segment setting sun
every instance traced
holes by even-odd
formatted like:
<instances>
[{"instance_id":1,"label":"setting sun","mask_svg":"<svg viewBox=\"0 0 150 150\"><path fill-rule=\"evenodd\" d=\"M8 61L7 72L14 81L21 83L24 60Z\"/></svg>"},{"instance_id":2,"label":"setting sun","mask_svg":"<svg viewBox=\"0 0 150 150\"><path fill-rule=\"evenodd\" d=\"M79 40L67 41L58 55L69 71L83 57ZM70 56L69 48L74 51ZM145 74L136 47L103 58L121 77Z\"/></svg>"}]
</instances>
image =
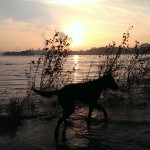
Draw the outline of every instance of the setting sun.
<instances>
[{"instance_id":1,"label":"setting sun","mask_svg":"<svg viewBox=\"0 0 150 150\"><path fill-rule=\"evenodd\" d=\"M82 24L80 23L74 23L70 25L66 30L66 32L69 36L70 38L71 36L72 42L72 46L78 46L83 42L83 38L82 37L84 33L84 29Z\"/></svg>"}]
</instances>

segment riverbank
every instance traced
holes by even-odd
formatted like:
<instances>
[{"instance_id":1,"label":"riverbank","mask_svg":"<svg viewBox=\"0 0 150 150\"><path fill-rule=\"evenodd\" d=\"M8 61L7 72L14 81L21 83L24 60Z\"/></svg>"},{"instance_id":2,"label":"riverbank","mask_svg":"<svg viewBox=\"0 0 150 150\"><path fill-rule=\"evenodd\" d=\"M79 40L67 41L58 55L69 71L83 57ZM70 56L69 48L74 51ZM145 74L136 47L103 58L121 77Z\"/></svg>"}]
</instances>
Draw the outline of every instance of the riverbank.
<instances>
[{"instance_id":1,"label":"riverbank","mask_svg":"<svg viewBox=\"0 0 150 150\"><path fill-rule=\"evenodd\" d=\"M57 150L100 150L98 149L107 150L130 150L134 149L139 150L148 150L150 146L150 117L150 105L148 101L143 103L133 104L120 104L113 108L105 104L102 105L106 108L109 118L108 122L102 121L103 117L102 113L95 110L92 117L92 121L91 128L87 130L86 123L86 119L88 111L88 107L83 105L78 105L76 110L69 120L69 121L73 122L67 127L65 134L62 135L63 126L61 125L59 142L55 144L54 137L54 132L56 123L58 119L61 114L61 110L59 106L55 106L53 101L53 106L49 102L49 100L45 100L44 103L48 107L44 109L50 109L49 112L52 112L43 117L39 117L31 119L27 119L23 121L21 125L9 131L1 132L0 139L0 148L3 150Z\"/></svg>"}]
</instances>

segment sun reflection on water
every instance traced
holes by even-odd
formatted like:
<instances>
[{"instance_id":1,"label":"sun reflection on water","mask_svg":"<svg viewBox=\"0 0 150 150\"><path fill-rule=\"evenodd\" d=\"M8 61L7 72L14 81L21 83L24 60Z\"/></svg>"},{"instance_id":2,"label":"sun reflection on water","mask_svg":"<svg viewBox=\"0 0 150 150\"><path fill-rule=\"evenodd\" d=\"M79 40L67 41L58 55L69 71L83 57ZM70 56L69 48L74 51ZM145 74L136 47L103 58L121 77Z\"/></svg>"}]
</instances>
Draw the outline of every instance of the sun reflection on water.
<instances>
[{"instance_id":1,"label":"sun reflection on water","mask_svg":"<svg viewBox=\"0 0 150 150\"><path fill-rule=\"evenodd\" d=\"M74 69L77 70L79 65L79 56L78 55L74 55L73 62L74 60Z\"/></svg>"},{"instance_id":2,"label":"sun reflection on water","mask_svg":"<svg viewBox=\"0 0 150 150\"><path fill-rule=\"evenodd\" d=\"M74 81L76 82L77 81L78 73L77 71L79 66L78 61L79 63L79 56L78 55L74 55L73 62L74 60L74 71L75 69L74 76Z\"/></svg>"},{"instance_id":3,"label":"sun reflection on water","mask_svg":"<svg viewBox=\"0 0 150 150\"><path fill-rule=\"evenodd\" d=\"M78 57L78 55L74 55L74 63L77 64L78 64L79 55Z\"/></svg>"}]
</instances>

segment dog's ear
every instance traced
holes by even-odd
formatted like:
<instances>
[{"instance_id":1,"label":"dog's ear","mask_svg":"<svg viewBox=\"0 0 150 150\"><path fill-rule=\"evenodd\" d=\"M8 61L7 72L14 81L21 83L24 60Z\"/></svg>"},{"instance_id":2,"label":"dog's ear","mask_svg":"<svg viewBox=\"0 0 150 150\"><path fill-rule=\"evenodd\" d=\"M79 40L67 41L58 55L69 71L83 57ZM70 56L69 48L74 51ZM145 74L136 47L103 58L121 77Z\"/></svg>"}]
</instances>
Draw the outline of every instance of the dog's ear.
<instances>
[{"instance_id":1,"label":"dog's ear","mask_svg":"<svg viewBox=\"0 0 150 150\"><path fill-rule=\"evenodd\" d=\"M112 76L112 72L110 68L109 70L107 70L104 74L104 75L111 76Z\"/></svg>"}]
</instances>

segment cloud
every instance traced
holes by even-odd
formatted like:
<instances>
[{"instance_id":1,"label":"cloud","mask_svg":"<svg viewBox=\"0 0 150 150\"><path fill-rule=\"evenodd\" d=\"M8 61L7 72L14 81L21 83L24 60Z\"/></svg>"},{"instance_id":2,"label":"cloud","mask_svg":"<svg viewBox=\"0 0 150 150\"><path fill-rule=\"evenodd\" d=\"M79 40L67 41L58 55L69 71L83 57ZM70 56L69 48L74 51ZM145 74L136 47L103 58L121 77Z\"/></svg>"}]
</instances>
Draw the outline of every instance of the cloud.
<instances>
[{"instance_id":1,"label":"cloud","mask_svg":"<svg viewBox=\"0 0 150 150\"><path fill-rule=\"evenodd\" d=\"M3 0L0 0L0 20L4 20L6 18L13 18L17 21L21 21L34 23L43 24L50 24L48 23L53 22L53 13L51 13L51 7L48 5L44 3L40 3L32 1L17 0L13 0L9 1L10 0L6 0L2 2L1 1Z\"/></svg>"}]
</instances>

